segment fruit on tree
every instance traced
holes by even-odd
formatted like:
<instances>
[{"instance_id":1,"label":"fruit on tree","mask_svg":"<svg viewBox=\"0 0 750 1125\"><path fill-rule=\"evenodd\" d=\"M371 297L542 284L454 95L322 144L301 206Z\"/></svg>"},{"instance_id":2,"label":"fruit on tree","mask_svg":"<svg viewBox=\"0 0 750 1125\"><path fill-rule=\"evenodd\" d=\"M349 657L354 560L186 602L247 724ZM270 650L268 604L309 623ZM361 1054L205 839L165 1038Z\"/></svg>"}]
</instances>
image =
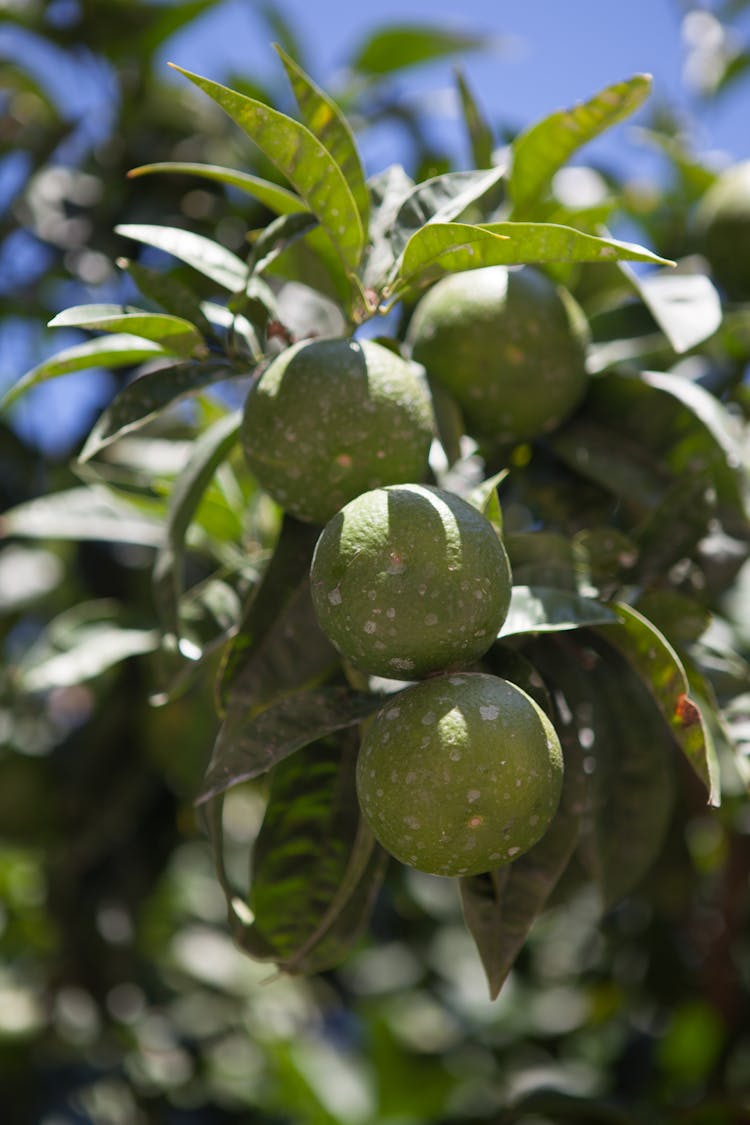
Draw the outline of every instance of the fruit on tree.
<instances>
[{"instance_id":1,"label":"fruit on tree","mask_svg":"<svg viewBox=\"0 0 750 1125\"><path fill-rule=\"evenodd\" d=\"M272 360L248 395L242 425L242 445L248 465L262 487L286 510L303 521L323 524L352 497L380 485L425 478L433 429L431 400L426 382L417 367L374 341L337 338L296 343Z\"/></svg>"},{"instance_id":2,"label":"fruit on tree","mask_svg":"<svg viewBox=\"0 0 750 1125\"><path fill-rule=\"evenodd\" d=\"M588 328L583 312L568 291L555 284L539 271L528 267L517 270L496 266L448 275L437 282L417 304L407 332L413 358L425 367L431 379L448 389L461 407L468 432L484 443L495 444L532 439L558 426L580 402L587 388L586 355Z\"/></svg>"},{"instance_id":3,"label":"fruit on tree","mask_svg":"<svg viewBox=\"0 0 750 1125\"><path fill-rule=\"evenodd\" d=\"M311 567L312 597L322 629L346 659L365 672L394 679L415 680L438 671L464 666L478 659L491 646L508 611L512 577L506 551L491 523L474 506L451 492L417 484L403 484L372 490L351 501L326 525L317 542Z\"/></svg>"},{"instance_id":4,"label":"fruit on tree","mask_svg":"<svg viewBox=\"0 0 750 1125\"><path fill-rule=\"evenodd\" d=\"M513 861L536 843L545 832L557 808L562 787L563 761L559 740L550 719L526 693L504 679L481 673L463 673L439 676L407 688L384 704L366 729L357 762L357 791L363 815L384 848L404 863L432 874L447 876L473 875Z\"/></svg>"},{"instance_id":5,"label":"fruit on tree","mask_svg":"<svg viewBox=\"0 0 750 1125\"><path fill-rule=\"evenodd\" d=\"M696 226L702 250L710 264L713 277L730 298L741 300L750 298L750 160L731 166L717 178L705 194L696 212Z\"/></svg>"}]
</instances>

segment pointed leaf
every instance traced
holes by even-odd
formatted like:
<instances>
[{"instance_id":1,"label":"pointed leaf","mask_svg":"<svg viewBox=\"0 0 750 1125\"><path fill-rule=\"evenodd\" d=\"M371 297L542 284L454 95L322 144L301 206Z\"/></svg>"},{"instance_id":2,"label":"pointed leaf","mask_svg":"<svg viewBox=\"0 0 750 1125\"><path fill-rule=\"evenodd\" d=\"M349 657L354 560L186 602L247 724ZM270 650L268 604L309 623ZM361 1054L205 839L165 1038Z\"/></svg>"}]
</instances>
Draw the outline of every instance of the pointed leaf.
<instances>
[{"instance_id":1,"label":"pointed leaf","mask_svg":"<svg viewBox=\"0 0 750 1125\"><path fill-rule=\"evenodd\" d=\"M269 268L272 264L287 247L310 232L318 226L318 220L311 212L301 211L281 216L269 224L254 243L251 265L254 274L258 274Z\"/></svg>"},{"instance_id":2,"label":"pointed leaf","mask_svg":"<svg viewBox=\"0 0 750 1125\"><path fill-rule=\"evenodd\" d=\"M632 113L640 107L650 93L652 82L650 75L639 74L628 80L611 85L598 92L594 97L567 110L558 111L534 125L517 137L512 146L513 164L509 189L514 204L513 219L528 215L553 176L577 149Z\"/></svg>"},{"instance_id":3,"label":"pointed leaf","mask_svg":"<svg viewBox=\"0 0 750 1125\"><path fill-rule=\"evenodd\" d=\"M626 259L669 264L666 260L639 246L613 239L591 236L567 227L549 223L521 223L503 222L474 226L466 224L433 222L413 233L405 248L398 276L392 284L396 292L416 284L424 285L447 273L494 265L515 265L563 261L598 262Z\"/></svg>"},{"instance_id":4,"label":"pointed leaf","mask_svg":"<svg viewBox=\"0 0 750 1125\"><path fill-rule=\"evenodd\" d=\"M30 388L57 377L73 372L99 366L111 368L134 365L146 360L170 354L158 344L144 340L137 336L122 334L116 334L109 337L97 338L62 350L33 368L8 390L0 401L0 411L5 410L22 396Z\"/></svg>"},{"instance_id":5,"label":"pointed leaf","mask_svg":"<svg viewBox=\"0 0 750 1125\"><path fill-rule=\"evenodd\" d=\"M164 540L164 529L161 521L148 519L134 508L116 499L105 490L91 487L81 487L55 493L21 504L0 515L0 537L15 535L23 538L56 539L80 541L89 540L126 543L157 548Z\"/></svg>"},{"instance_id":6,"label":"pointed leaf","mask_svg":"<svg viewBox=\"0 0 750 1125\"><path fill-rule=\"evenodd\" d=\"M401 254L412 236L428 223L447 223L461 215L470 205L480 199L501 180L506 168L499 166L488 170L447 172L416 184L403 201L394 220L390 236L394 251L397 255Z\"/></svg>"},{"instance_id":7,"label":"pointed leaf","mask_svg":"<svg viewBox=\"0 0 750 1125\"><path fill-rule=\"evenodd\" d=\"M230 292L236 292L243 289L248 279L248 267L242 260L226 248L212 240L184 229L147 224L122 224L115 228L116 233L126 238L143 243L172 255L190 266Z\"/></svg>"},{"instance_id":8,"label":"pointed leaf","mask_svg":"<svg viewBox=\"0 0 750 1125\"><path fill-rule=\"evenodd\" d=\"M490 47L493 43L487 37L445 30L433 25L396 24L377 30L366 38L349 61L349 68L370 78L378 78L402 68L444 57L451 54Z\"/></svg>"},{"instance_id":9,"label":"pointed leaf","mask_svg":"<svg viewBox=\"0 0 750 1125\"><path fill-rule=\"evenodd\" d=\"M501 540L503 535L503 520L502 511L497 491L500 484L508 477L509 469L503 469L483 481L470 492L466 498L473 506L477 507L493 526Z\"/></svg>"},{"instance_id":10,"label":"pointed leaf","mask_svg":"<svg viewBox=\"0 0 750 1125\"><path fill-rule=\"evenodd\" d=\"M675 352L679 354L689 350L715 333L722 323L722 310L720 296L707 275L660 271L642 278L633 277L638 292L666 336Z\"/></svg>"},{"instance_id":11,"label":"pointed leaf","mask_svg":"<svg viewBox=\"0 0 750 1125\"><path fill-rule=\"evenodd\" d=\"M109 601L101 601L81 604L54 619L26 656L16 671L20 688L28 692L46 691L80 684L96 677L126 659L153 651L158 647L159 639L157 630L127 627L119 620L119 606Z\"/></svg>"},{"instance_id":12,"label":"pointed leaf","mask_svg":"<svg viewBox=\"0 0 750 1125\"><path fill-rule=\"evenodd\" d=\"M597 624L617 623L617 614L603 604L568 591L550 587L513 585L509 610L498 636L503 637L526 633L565 631Z\"/></svg>"},{"instance_id":13,"label":"pointed leaf","mask_svg":"<svg viewBox=\"0 0 750 1125\"><path fill-rule=\"evenodd\" d=\"M121 257L117 263L128 272L143 295L170 314L191 322L204 338L212 335L211 326L202 311L199 297L183 282L171 274L150 268Z\"/></svg>"},{"instance_id":14,"label":"pointed leaf","mask_svg":"<svg viewBox=\"0 0 750 1125\"><path fill-rule=\"evenodd\" d=\"M186 320L172 315L153 313L139 309L114 305L86 305L67 309L57 315L49 322L48 327L82 327L107 332L128 332L132 335L159 343L167 350L186 356L191 354L202 345L202 337L193 324Z\"/></svg>"},{"instance_id":15,"label":"pointed leaf","mask_svg":"<svg viewBox=\"0 0 750 1125\"><path fill-rule=\"evenodd\" d=\"M303 125L262 103L179 67L174 67L215 100L244 131L285 176L324 226L347 268L353 271L359 263L365 239L361 221L352 193L340 168L323 144Z\"/></svg>"},{"instance_id":16,"label":"pointed leaf","mask_svg":"<svg viewBox=\"0 0 750 1125\"><path fill-rule=\"evenodd\" d=\"M374 712L383 702L377 696L357 693L343 687L328 687L284 696L261 712L250 717L244 708L230 713L220 729L199 801L205 801L234 785L261 775L294 752L330 734L357 724Z\"/></svg>"},{"instance_id":17,"label":"pointed leaf","mask_svg":"<svg viewBox=\"0 0 750 1125\"><path fill-rule=\"evenodd\" d=\"M613 607L621 620L617 625L597 627L600 635L623 655L648 688L673 736L697 775L707 788L709 804L717 805L721 802L716 765L711 756L710 749L711 745L701 710L690 697L690 685L684 668L675 650L654 625L633 608L623 603L616 603Z\"/></svg>"},{"instance_id":18,"label":"pointed leaf","mask_svg":"<svg viewBox=\"0 0 750 1125\"><path fill-rule=\"evenodd\" d=\"M462 72L457 69L456 79L474 166L478 168L485 168L492 165L493 143L492 131L483 114Z\"/></svg>"},{"instance_id":19,"label":"pointed leaf","mask_svg":"<svg viewBox=\"0 0 750 1125\"><path fill-rule=\"evenodd\" d=\"M630 669L623 657L591 633L584 638L576 634L558 634L535 640L527 651L558 703L557 709L564 720L558 729L566 749L576 741L583 764L578 776L577 803L582 815L582 857L596 880L605 906L611 906L636 887L652 865L662 847L671 817L673 798L673 744L668 729L642 679Z\"/></svg>"},{"instance_id":20,"label":"pointed leaf","mask_svg":"<svg viewBox=\"0 0 750 1125\"><path fill-rule=\"evenodd\" d=\"M317 86L295 61L277 44L276 49L284 66L304 121L311 133L319 139L341 170L354 198L365 234L367 233L369 216L369 194L361 161L354 136L347 120L335 102Z\"/></svg>"},{"instance_id":21,"label":"pointed leaf","mask_svg":"<svg viewBox=\"0 0 750 1125\"><path fill-rule=\"evenodd\" d=\"M570 860L577 844L581 804L579 796L580 781L574 759L577 747L568 747L560 724L556 724L566 751L564 785L559 808L546 833L538 843L513 863L488 873L459 880L464 919L475 942L486 973L491 1000L497 997L536 919L541 913Z\"/></svg>"},{"instance_id":22,"label":"pointed leaf","mask_svg":"<svg viewBox=\"0 0 750 1125\"><path fill-rule=\"evenodd\" d=\"M297 194L282 186L251 174L216 165L193 162L159 162L132 168L127 174L130 179L146 175L164 173L191 175L221 183L241 191L257 200L270 210L278 214L287 214L304 209L304 202Z\"/></svg>"},{"instance_id":23,"label":"pointed leaf","mask_svg":"<svg viewBox=\"0 0 750 1125\"><path fill-rule=\"evenodd\" d=\"M228 455L237 440L243 412L237 411L225 416L197 439L188 462L174 484L168 503L164 543L160 546L154 563L153 578L153 595L165 634L181 638L179 603L182 592L182 566L186 533L207 487L217 468Z\"/></svg>"},{"instance_id":24,"label":"pointed leaf","mask_svg":"<svg viewBox=\"0 0 750 1125\"><path fill-rule=\"evenodd\" d=\"M101 415L89 435L78 459L82 463L97 455L100 451L127 433L133 432L153 419L163 410L191 394L196 393L215 383L251 373L247 370L239 372L231 364L221 361L212 362L207 360L177 364L145 373L134 380L123 389Z\"/></svg>"}]
</instances>

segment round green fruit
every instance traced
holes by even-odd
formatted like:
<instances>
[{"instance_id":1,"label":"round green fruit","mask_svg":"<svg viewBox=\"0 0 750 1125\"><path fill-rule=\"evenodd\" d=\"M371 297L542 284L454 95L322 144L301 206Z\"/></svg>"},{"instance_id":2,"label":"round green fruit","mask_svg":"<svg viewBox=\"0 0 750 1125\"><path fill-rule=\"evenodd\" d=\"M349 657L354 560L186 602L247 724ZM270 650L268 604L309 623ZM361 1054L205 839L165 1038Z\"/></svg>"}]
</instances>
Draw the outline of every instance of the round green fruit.
<instances>
[{"instance_id":1,"label":"round green fruit","mask_svg":"<svg viewBox=\"0 0 750 1125\"><path fill-rule=\"evenodd\" d=\"M435 672L467 665L482 656L493 642L507 614L511 590L511 575L506 551L490 522L474 507L453 493L413 483L372 490L354 499L330 520L318 540L310 569L313 603L322 628L344 657L365 672L394 679L418 679Z\"/></svg>"},{"instance_id":2,"label":"round green fruit","mask_svg":"<svg viewBox=\"0 0 750 1125\"><path fill-rule=\"evenodd\" d=\"M713 183L704 196L696 212L696 228L700 242L700 247L710 264L713 277L730 298L741 300L750 298L750 161L744 161L729 168Z\"/></svg>"},{"instance_id":3,"label":"round green fruit","mask_svg":"<svg viewBox=\"0 0 750 1125\"><path fill-rule=\"evenodd\" d=\"M429 376L452 393L462 410L467 430L479 440L495 444L532 439L558 426L577 406L587 389L586 354L589 330L583 313L571 295L540 272L526 267L516 271L499 266L447 275L435 284L418 303L407 333L413 359L425 366Z\"/></svg>"},{"instance_id":4,"label":"round green fruit","mask_svg":"<svg viewBox=\"0 0 750 1125\"><path fill-rule=\"evenodd\" d=\"M474 875L513 861L542 838L558 806L562 784L563 762L560 744L550 720L530 697L508 681L486 674L465 673L440 676L413 686L396 695L379 710L365 732L357 763L357 791L363 815L384 848L404 863L429 873L444 876Z\"/></svg>"},{"instance_id":5,"label":"round green fruit","mask_svg":"<svg viewBox=\"0 0 750 1125\"><path fill-rule=\"evenodd\" d=\"M428 385L414 365L374 341L339 338L296 343L273 360L248 395L242 426L242 445L248 465L262 487L286 510L303 521L323 524L350 499L379 485L424 479L434 425Z\"/></svg>"}]
</instances>

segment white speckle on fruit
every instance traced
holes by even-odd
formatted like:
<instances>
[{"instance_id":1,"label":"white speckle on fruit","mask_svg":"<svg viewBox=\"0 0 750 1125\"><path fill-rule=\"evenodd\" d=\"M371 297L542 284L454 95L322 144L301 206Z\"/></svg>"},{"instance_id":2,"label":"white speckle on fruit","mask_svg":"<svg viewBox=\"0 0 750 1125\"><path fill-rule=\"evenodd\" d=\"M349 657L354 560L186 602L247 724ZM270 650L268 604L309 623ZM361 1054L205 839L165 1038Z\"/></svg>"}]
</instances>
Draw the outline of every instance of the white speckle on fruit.
<instances>
[{"instance_id":1,"label":"white speckle on fruit","mask_svg":"<svg viewBox=\"0 0 750 1125\"><path fill-rule=\"evenodd\" d=\"M455 686L460 686L463 682L462 678L458 677L451 677L449 680L450 683Z\"/></svg>"},{"instance_id":2,"label":"white speckle on fruit","mask_svg":"<svg viewBox=\"0 0 750 1125\"><path fill-rule=\"evenodd\" d=\"M377 627L375 622L369 619L364 626L364 632L368 634L374 633Z\"/></svg>"},{"instance_id":3,"label":"white speckle on fruit","mask_svg":"<svg viewBox=\"0 0 750 1125\"><path fill-rule=\"evenodd\" d=\"M406 671L411 671L414 667L414 661L408 658L401 658L395 657L390 660L390 664L395 670Z\"/></svg>"},{"instance_id":4,"label":"white speckle on fruit","mask_svg":"<svg viewBox=\"0 0 750 1125\"><path fill-rule=\"evenodd\" d=\"M473 789L467 790L467 799L470 804L476 802L480 798L481 794L480 790Z\"/></svg>"},{"instance_id":5,"label":"white speckle on fruit","mask_svg":"<svg viewBox=\"0 0 750 1125\"><path fill-rule=\"evenodd\" d=\"M394 607L389 607L386 611L386 616L391 619L396 616L396 611Z\"/></svg>"},{"instance_id":6,"label":"white speckle on fruit","mask_svg":"<svg viewBox=\"0 0 750 1125\"><path fill-rule=\"evenodd\" d=\"M406 774L405 781L408 786L412 784L417 780L418 774L414 771L410 771Z\"/></svg>"},{"instance_id":7,"label":"white speckle on fruit","mask_svg":"<svg viewBox=\"0 0 750 1125\"><path fill-rule=\"evenodd\" d=\"M388 720L394 720L399 717L400 713L400 707L395 707L388 709L385 713L385 718Z\"/></svg>"},{"instance_id":8,"label":"white speckle on fruit","mask_svg":"<svg viewBox=\"0 0 750 1125\"><path fill-rule=\"evenodd\" d=\"M494 705L480 706L479 709L481 717L483 721L492 721L499 717L500 711L498 707Z\"/></svg>"},{"instance_id":9,"label":"white speckle on fruit","mask_svg":"<svg viewBox=\"0 0 750 1125\"><path fill-rule=\"evenodd\" d=\"M340 589L337 587L328 592L328 600L331 605L340 605L342 602L342 595Z\"/></svg>"},{"instance_id":10,"label":"white speckle on fruit","mask_svg":"<svg viewBox=\"0 0 750 1125\"><path fill-rule=\"evenodd\" d=\"M429 711L422 717L421 722L424 725L431 725L435 723L436 717L434 712Z\"/></svg>"},{"instance_id":11,"label":"white speckle on fruit","mask_svg":"<svg viewBox=\"0 0 750 1125\"><path fill-rule=\"evenodd\" d=\"M521 851L520 847L516 846L508 849L507 855L510 857L514 856Z\"/></svg>"},{"instance_id":12,"label":"white speckle on fruit","mask_svg":"<svg viewBox=\"0 0 750 1125\"><path fill-rule=\"evenodd\" d=\"M425 625L430 626L435 626L438 622L438 616L435 614L428 614L425 618Z\"/></svg>"},{"instance_id":13,"label":"white speckle on fruit","mask_svg":"<svg viewBox=\"0 0 750 1125\"><path fill-rule=\"evenodd\" d=\"M420 822L418 818L412 815L408 815L403 818L403 822L410 828L415 830L420 827Z\"/></svg>"},{"instance_id":14,"label":"white speckle on fruit","mask_svg":"<svg viewBox=\"0 0 750 1125\"><path fill-rule=\"evenodd\" d=\"M460 761L462 756L460 750L454 748L449 752L449 756L452 761Z\"/></svg>"}]
</instances>

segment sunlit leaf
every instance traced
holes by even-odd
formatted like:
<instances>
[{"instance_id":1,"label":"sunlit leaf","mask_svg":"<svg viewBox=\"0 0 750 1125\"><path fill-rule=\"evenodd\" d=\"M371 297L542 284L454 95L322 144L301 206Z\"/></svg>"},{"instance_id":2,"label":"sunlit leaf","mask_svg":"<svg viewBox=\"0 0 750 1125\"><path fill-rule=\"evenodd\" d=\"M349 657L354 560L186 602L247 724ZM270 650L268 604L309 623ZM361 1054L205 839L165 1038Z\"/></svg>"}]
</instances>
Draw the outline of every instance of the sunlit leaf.
<instances>
[{"instance_id":1,"label":"sunlit leaf","mask_svg":"<svg viewBox=\"0 0 750 1125\"><path fill-rule=\"evenodd\" d=\"M242 290L248 280L248 268L245 262L219 243L185 229L149 224L120 224L114 230L121 236L161 250L179 259L230 292Z\"/></svg>"},{"instance_id":2,"label":"sunlit leaf","mask_svg":"<svg viewBox=\"0 0 750 1125\"><path fill-rule=\"evenodd\" d=\"M597 237L558 224L501 222L474 226L466 224L432 222L412 234L405 248L398 276L392 284L395 292L416 284L423 285L447 273L494 265L514 265L553 262L604 262L623 259L669 264L666 260L640 246L614 239Z\"/></svg>"},{"instance_id":3,"label":"sunlit leaf","mask_svg":"<svg viewBox=\"0 0 750 1125\"><path fill-rule=\"evenodd\" d=\"M250 716L244 711L230 713L220 730L206 776L200 800L204 801L236 784L264 774L277 763L307 745L337 731L357 724L374 712L380 704L378 697L355 692L345 687L325 687L284 696L261 712Z\"/></svg>"},{"instance_id":4,"label":"sunlit leaf","mask_svg":"<svg viewBox=\"0 0 750 1125\"><path fill-rule=\"evenodd\" d=\"M480 199L501 180L505 172L504 167L499 166L488 170L447 172L416 184L403 200L393 221L390 238L394 252L399 256L413 235L429 223L447 223L461 215L470 205Z\"/></svg>"},{"instance_id":5,"label":"sunlit leaf","mask_svg":"<svg viewBox=\"0 0 750 1125\"><path fill-rule=\"evenodd\" d=\"M480 510L493 526L501 538L503 534L503 520L502 511L497 491L498 487L508 475L509 470L503 469L483 481L466 496L467 501Z\"/></svg>"},{"instance_id":6,"label":"sunlit leaf","mask_svg":"<svg viewBox=\"0 0 750 1125\"><path fill-rule=\"evenodd\" d=\"M304 209L304 203L299 195L280 185L248 173L216 165L193 162L158 162L131 169L128 173L129 179L157 173L170 173L194 176L223 184L241 191L257 200L270 210L278 214L289 214Z\"/></svg>"},{"instance_id":7,"label":"sunlit leaf","mask_svg":"<svg viewBox=\"0 0 750 1125\"><path fill-rule=\"evenodd\" d=\"M602 637L622 654L648 688L674 738L707 790L709 803L717 805L721 802L716 764L711 755L711 744L700 709L690 697L690 685L684 668L675 650L654 625L635 609L622 603L613 606L621 621L617 625L598 627Z\"/></svg>"},{"instance_id":8,"label":"sunlit leaf","mask_svg":"<svg viewBox=\"0 0 750 1125\"><path fill-rule=\"evenodd\" d=\"M554 175L577 149L632 113L641 106L650 93L652 82L650 75L639 74L628 80L607 86L587 101L576 105L570 109L557 111L523 132L515 140L512 147L512 168L509 190L514 206L511 218L517 219L528 215Z\"/></svg>"},{"instance_id":9,"label":"sunlit leaf","mask_svg":"<svg viewBox=\"0 0 750 1125\"><path fill-rule=\"evenodd\" d=\"M293 243L307 234L319 225L317 218L309 212L304 211L281 216L269 224L261 233L253 245L252 268L254 274L258 274L269 268L274 261Z\"/></svg>"},{"instance_id":10,"label":"sunlit leaf","mask_svg":"<svg viewBox=\"0 0 750 1125\"><path fill-rule=\"evenodd\" d=\"M92 487L81 487L49 494L19 505L0 515L0 537L12 535L28 538L73 540L94 540L125 543L149 547L158 547L164 540L164 529L161 521L147 518L140 512L117 499L104 489Z\"/></svg>"},{"instance_id":11,"label":"sunlit leaf","mask_svg":"<svg viewBox=\"0 0 750 1125\"><path fill-rule=\"evenodd\" d=\"M182 591L183 554L187 529L218 466L228 455L237 439L241 423L241 410L227 415L208 429L196 440L189 461L173 485L168 504L164 542L160 547L154 564L153 579L153 594L165 633L180 637L179 602Z\"/></svg>"},{"instance_id":12,"label":"sunlit leaf","mask_svg":"<svg viewBox=\"0 0 750 1125\"><path fill-rule=\"evenodd\" d=\"M513 585L510 606L505 621L498 634L500 638L516 634L561 631L586 627L591 625L617 622L617 616L611 609L601 603L564 590L550 587Z\"/></svg>"},{"instance_id":13,"label":"sunlit leaf","mask_svg":"<svg viewBox=\"0 0 750 1125\"><path fill-rule=\"evenodd\" d=\"M172 273L157 270L121 257L118 262L121 268L126 269L143 295L170 314L192 323L200 334L205 337L211 337L211 326L202 312L200 299L192 289Z\"/></svg>"},{"instance_id":14,"label":"sunlit leaf","mask_svg":"<svg viewBox=\"0 0 750 1125\"><path fill-rule=\"evenodd\" d=\"M94 678L123 660L155 650L158 644L157 630L127 627L118 619L122 616L116 603L105 601L81 603L53 620L25 657L16 671L19 685L23 690L33 692L72 686Z\"/></svg>"},{"instance_id":15,"label":"sunlit leaf","mask_svg":"<svg viewBox=\"0 0 750 1125\"><path fill-rule=\"evenodd\" d=\"M371 200L369 234L369 243L362 271L363 282L366 287L378 288L393 267L396 257L391 237L398 211L414 186L414 181L399 164L392 164L379 173L369 178L368 185Z\"/></svg>"},{"instance_id":16,"label":"sunlit leaf","mask_svg":"<svg viewBox=\"0 0 750 1125\"><path fill-rule=\"evenodd\" d=\"M473 161L475 168L485 168L490 166L492 162L493 146L493 138L492 131L469 86L462 72L459 69L456 73L456 79Z\"/></svg>"},{"instance_id":17,"label":"sunlit leaf","mask_svg":"<svg viewBox=\"0 0 750 1125\"><path fill-rule=\"evenodd\" d=\"M322 143L302 124L262 103L179 67L174 67L216 101L247 134L286 177L326 229L346 266L353 270L359 263L365 239L359 213L351 191L339 166Z\"/></svg>"},{"instance_id":18,"label":"sunlit leaf","mask_svg":"<svg viewBox=\"0 0 750 1125\"><path fill-rule=\"evenodd\" d=\"M0 401L0 411L5 410L31 388L42 383L69 373L94 367L114 368L135 365L145 360L168 355L162 346L133 335L115 334L111 336L89 340L62 350L33 368L8 390Z\"/></svg>"},{"instance_id":19,"label":"sunlit leaf","mask_svg":"<svg viewBox=\"0 0 750 1125\"><path fill-rule=\"evenodd\" d=\"M721 301L718 292L708 277L704 275L662 271L639 279L624 264L623 267L633 279L638 292L666 336L675 352L682 353L694 347L715 333L721 325L722 317Z\"/></svg>"},{"instance_id":20,"label":"sunlit leaf","mask_svg":"<svg viewBox=\"0 0 750 1125\"><path fill-rule=\"evenodd\" d=\"M492 41L488 37L451 31L432 25L397 24L379 29L368 35L351 57L348 63L352 69L367 77L378 78L400 69L447 56L452 54L491 47Z\"/></svg>"},{"instance_id":21,"label":"sunlit leaf","mask_svg":"<svg viewBox=\"0 0 750 1125\"><path fill-rule=\"evenodd\" d=\"M311 133L320 140L342 172L356 204L365 236L367 232L369 216L369 194L361 161L354 136L347 120L332 98L319 88L293 59L277 45L276 49L284 66L304 121Z\"/></svg>"},{"instance_id":22,"label":"sunlit leaf","mask_svg":"<svg viewBox=\"0 0 750 1125\"><path fill-rule=\"evenodd\" d=\"M107 332L124 332L161 344L165 349L187 357L202 345L202 337L193 324L181 318L166 314L152 313L144 310L114 305L84 305L64 310L49 322L48 327L81 327Z\"/></svg>"}]
</instances>

